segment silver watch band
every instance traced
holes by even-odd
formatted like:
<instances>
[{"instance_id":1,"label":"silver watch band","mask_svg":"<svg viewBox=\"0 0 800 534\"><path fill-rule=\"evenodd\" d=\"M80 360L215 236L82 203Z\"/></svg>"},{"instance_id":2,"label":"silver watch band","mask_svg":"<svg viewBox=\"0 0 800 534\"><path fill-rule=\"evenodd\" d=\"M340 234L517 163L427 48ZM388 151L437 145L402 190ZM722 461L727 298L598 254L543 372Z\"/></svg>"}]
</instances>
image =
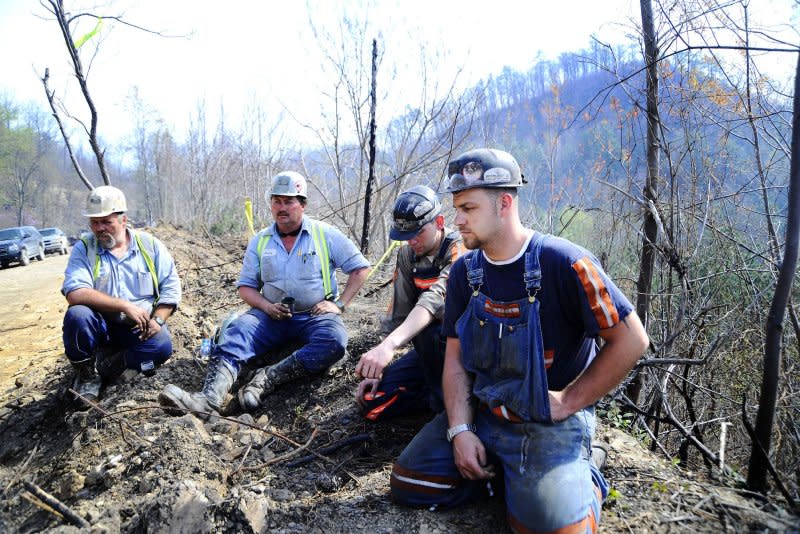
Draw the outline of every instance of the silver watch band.
<instances>
[{"instance_id":1,"label":"silver watch band","mask_svg":"<svg viewBox=\"0 0 800 534\"><path fill-rule=\"evenodd\" d=\"M463 432L468 431L475 433L476 431L476 425L469 423L462 423L449 428L447 431L447 438L448 442L452 442L453 439L459 434Z\"/></svg>"}]
</instances>

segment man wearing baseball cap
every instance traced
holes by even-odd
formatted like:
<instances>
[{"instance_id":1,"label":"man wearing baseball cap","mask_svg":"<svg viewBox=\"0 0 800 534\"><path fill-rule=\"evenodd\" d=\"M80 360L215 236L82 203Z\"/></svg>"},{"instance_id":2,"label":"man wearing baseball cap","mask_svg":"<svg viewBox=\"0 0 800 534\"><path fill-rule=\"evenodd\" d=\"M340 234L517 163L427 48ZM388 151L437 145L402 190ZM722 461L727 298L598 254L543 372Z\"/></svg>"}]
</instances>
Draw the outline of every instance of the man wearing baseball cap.
<instances>
[{"instance_id":1,"label":"man wearing baseball cap","mask_svg":"<svg viewBox=\"0 0 800 534\"><path fill-rule=\"evenodd\" d=\"M439 197L431 188L419 184L401 193L395 201L392 216L393 222L389 234L392 240L408 242L398 250L393 286L393 296L385 326L391 330L381 343L362 355L355 369L362 378L355 397L366 419L376 421L398 416L428 411L438 412L444 409L441 386L445 341L441 334L441 320L443 316L447 278L453 261L464 251L459 234L446 227ZM411 341L413 348L394 361L394 352Z\"/></svg>"},{"instance_id":2,"label":"man wearing baseball cap","mask_svg":"<svg viewBox=\"0 0 800 534\"><path fill-rule=\"evenodd\" d=\"M78 394L78 407L88 408L84 400L98 400L103 382L113 378L127 368L150 374L172 355L172 342L166 322L180 302L181 294L180 280L173 260L163 243L151 235L128 227L126 198L122 191L112 186L99 186L88 194L84 216L88 217L92 235L83 239L73 247L66 269L62 291L69 304L63 323L63 340L66 354L76 371L73 388Z\"/></svg>"},{"instance_id":3,"label":"man wearing baseball cap","mask_svg":"<svg viewBox=\"0 0 800 534\"><path fill-rule=\"evenodd\" d=\"M266 396L285 383L321 373L344 356L348 335L340 316L367 278L369 263L352 242L335 227L306 216L307 186L305 178L297 172L285 171L275 176L267 195L274 223L257 234L249 241L237 287L240 297L251 309L234 320L226 327L219 343L213 348L202 391L190 393L173 384L167 385L159 396L159 403L169 411L190 411L207 418L218 413L244 365L253 358L298 342L302 346L277 363L258 370L250 382L238 391L239 404L244 411L253 411L259 407ZM335 273L339 267L348 277L344 290L339 293Z\"/></svg>"}]
</instances>

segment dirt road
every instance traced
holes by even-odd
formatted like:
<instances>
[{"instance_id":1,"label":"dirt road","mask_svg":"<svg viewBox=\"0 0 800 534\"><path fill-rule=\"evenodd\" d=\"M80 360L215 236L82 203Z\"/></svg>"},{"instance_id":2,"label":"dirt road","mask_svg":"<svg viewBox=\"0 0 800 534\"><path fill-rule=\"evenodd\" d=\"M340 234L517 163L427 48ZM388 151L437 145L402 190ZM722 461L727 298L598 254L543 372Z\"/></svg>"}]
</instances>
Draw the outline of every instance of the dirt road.
<instances>
[{"instance_id":1,"label":"dirt road","mask_svg":"<svg viewBox=\"0 0 800 534\"><path fill-rule=\"evenodd\" d=\"M67 303L60 292L68 256L48 255L44 261L32 261L28 267L14 266L0 270L0 391L4 391L13 386L14 380L25 373L26 369L39 366L59 358L64 353L61 338L61 323Z\"/></svg>"}]
</instances>

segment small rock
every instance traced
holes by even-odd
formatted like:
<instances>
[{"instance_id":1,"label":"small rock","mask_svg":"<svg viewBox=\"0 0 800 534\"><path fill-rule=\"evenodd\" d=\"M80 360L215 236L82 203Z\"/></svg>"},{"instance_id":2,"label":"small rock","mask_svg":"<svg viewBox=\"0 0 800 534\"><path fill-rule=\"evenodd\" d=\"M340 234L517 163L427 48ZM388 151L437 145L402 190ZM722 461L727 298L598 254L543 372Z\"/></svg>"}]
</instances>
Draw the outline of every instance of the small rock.
<instances>
[{"instance_id":1,"label":"small rock","mask_svg":"<svg viewBox=\"0 0 800 534\"><path fill-rule=\"evenodd\" d=\"M274 501L281 502L291 501L294 497L293 493L287 489L277 488L270 491L270 496Z\"/></svg>"},{"instance_id":2,"label":"small rock","mask_svg":"<svg viewBox=\"0 0 800 534\"><path fill-rule=\"evenodd\" d=\"M255 425L255 421L252 415L248 413L244 413L237 417L237 420L246 425L254 426Z\"/></svg>"},{"instance_id":3,"label":"small rock","mask_svg":"<svg viewBox=\"0 0 800 534\"><path fill-rule=\"evenodd\" d=\"M202 443L207 444L211 442L211 438L201 421L196 417L190 414L186 414L182 416L173 418L167 420L167 424L172 424L186 428L193 432L197 439Z\"/></svg>"}]
</instances>

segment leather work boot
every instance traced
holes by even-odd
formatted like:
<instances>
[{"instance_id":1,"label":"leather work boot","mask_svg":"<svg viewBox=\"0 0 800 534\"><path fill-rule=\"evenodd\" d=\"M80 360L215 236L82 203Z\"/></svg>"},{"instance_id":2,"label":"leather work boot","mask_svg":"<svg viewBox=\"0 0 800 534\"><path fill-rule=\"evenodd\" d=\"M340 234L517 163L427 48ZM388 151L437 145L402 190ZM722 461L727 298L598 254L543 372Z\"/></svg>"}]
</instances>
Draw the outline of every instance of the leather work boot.
<instances>
[{"instance_id":1,"label":"leather work boot","mask_svg":"<svg viewBox=\"0 0 800 534\"><path fill-rule=\"evenodd\" d=\"M86 410L91 406L82 399L94 402L99 399L102 383L102 379L95 369L95 364L94 360L90 359L79 362L71 362L76 371L71 388L84 398L76 397L77 404L76 408L81 411Z\"/></svg>"},{"instance_id":2,"label":"leather work boot","mask_svg":"<svg viewBox=\"0 0 800 534\"><path fill-rule=\"evenodd\" d=\"M109 381L118 377L125 369L124 350L115 351L112 347L102 347L95 350L95 364L97 372L104 380Z\"/></svg>"},{"instance_id":3,"label":"leather work boot","mask_svg":"<svg viewBox=\"0 0 800 534\"><path fill-rule=\"evenodd\" d=\"M249 412L258 408L265 397L273 392L277 386L301 377L309 375L302 363L293 354L273 365L259 369L249 383L238 391L238 399L242 410Z\"/></svg>"},{"instance_id":4,"label":"leather work boot","mask_svg":"<svg viewBox=\"0 0 800 534\"><path fill-rule=\"evenodd\" d=\"M172 415L181 415L187 412L192 412L202 419L208 419L218 415L224 399L235 381L238 374L228 362L220 358L213 358L209 364L203 387L200 392L190 393L173 384L168 384L158 396L158 400L166 412ZM176 408L179 410L173 410L169 408Z\"/></svg>"}]
</instances>

